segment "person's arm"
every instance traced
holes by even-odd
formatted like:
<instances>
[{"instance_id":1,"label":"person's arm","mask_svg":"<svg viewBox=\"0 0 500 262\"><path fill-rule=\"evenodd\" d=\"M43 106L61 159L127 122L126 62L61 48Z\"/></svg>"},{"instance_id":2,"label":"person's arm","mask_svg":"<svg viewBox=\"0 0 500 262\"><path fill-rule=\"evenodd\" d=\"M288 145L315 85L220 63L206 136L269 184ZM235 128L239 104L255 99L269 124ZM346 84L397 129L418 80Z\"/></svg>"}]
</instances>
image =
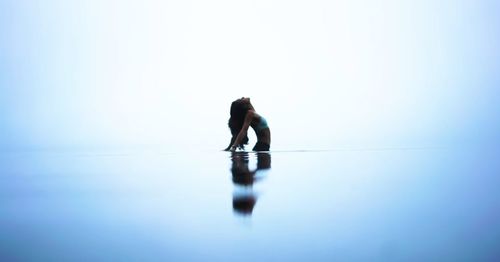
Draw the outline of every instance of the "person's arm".
<instances>
[{"instance_id":1,"label":"person's arm","mask_svg":"<svg viewBox=\"0 0 500 262\"><path fill-rule=\"evenodd\" d=\"M231 140L227 148L224 149L224 151L229 151L234 142L236 137L234 136L232 136Z\"/></svg>"},{"instance_id":2,"label":"person's arm","mask_svg":"<svg viewBox=\"0 0 500 262\"><path fill-rule=\"evenodd\" d=\"M232 151L236 150L236 149L241 142L243 138L247 135L247 131L254 116L254 113L250 111L246 114L245 118L244 123L241 130L240 131L234 141L233 144L230 149Z\"/></svg>"}]
</instances>

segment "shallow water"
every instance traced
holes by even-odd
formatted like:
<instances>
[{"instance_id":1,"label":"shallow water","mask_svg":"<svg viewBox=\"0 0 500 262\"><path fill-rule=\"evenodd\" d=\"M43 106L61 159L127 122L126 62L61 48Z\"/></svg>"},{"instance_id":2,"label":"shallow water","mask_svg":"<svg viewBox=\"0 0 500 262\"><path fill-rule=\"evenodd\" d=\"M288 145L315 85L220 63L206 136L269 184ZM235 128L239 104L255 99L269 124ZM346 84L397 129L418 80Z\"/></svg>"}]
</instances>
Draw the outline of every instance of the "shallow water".
<instances>
[{"instance_id":1,"label":"shallow water","mask_svg":"<svg viewBox=\"0 0 500 262\"><path fill-rule=\"evenodd\" d=\"M168 153L157 150L101 151L56 150L4 152L0 154L0 254L3 261L57 261L66 260L89 261L101 260L203 261L225 260L232 261L323 261L340 260L419 261L500 260L500 165L497 149L363 149L354 150L253 153L205 152L184 152Z\"/></svg>"}]
</instances>

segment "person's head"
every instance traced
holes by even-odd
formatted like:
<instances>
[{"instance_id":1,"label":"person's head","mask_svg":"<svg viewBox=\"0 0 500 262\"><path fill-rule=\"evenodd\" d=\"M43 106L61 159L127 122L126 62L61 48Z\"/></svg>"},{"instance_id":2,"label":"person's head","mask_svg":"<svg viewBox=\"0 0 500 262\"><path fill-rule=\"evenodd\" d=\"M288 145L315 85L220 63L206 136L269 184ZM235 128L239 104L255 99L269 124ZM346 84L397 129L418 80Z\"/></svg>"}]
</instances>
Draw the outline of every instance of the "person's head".
<instances>
[{"instance_id":1,"label":"person's head","mask_svg":"<svg viewBox=\"0 0 500 262\"><path fill-rule=\"evenodd\" d=\"M233 110L245 110L245 112L251 109L253 109L253 107L250 101L250 98L248 97L242 97L232 102L231 107L231 114L233 114Z\"/></svg>"},{"instance_id":2,"label":"person's head","mask_svg":"<svg viewBox=\"0 0 500 262\"><path fill-rule=\"evenodd\" d=\"M236 100L232 102L230 110L230 117L228 123L229 128L233 137L237 136L241 129L243 125L246 115L249 110L253 108L250 102L250 98L246 97L241 98ZM248 143L248 137L246 136L238 146L241 147Z\"/></svg>"}]
</instances>

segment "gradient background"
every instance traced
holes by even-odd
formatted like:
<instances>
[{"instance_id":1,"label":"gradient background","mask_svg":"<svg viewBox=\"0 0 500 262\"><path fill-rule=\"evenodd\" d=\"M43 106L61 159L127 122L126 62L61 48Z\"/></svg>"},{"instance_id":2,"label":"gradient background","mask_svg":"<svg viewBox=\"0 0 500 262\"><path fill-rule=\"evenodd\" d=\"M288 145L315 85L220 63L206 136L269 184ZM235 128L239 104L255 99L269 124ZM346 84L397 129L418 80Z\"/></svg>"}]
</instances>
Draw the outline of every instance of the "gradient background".
<instances>
[{"instance_id":1,"label":"gradient background","mask_svg":"<svg viewBox=\"0 0 500 262\"><path fill-rule=\"evenodd\" d=\"M0 261L321 261L499 261L500 225L500 149L500 1L354 1L101 1L22 1L0 0ZM257 111L267 119L272 132L272 168L258 173L258 181L246 188L236 184L231 153L217 152L228 145L230 133L227 127L230 102L242 96L250 96ZM233 206L235 194L254 194L257 200L251 216L238 216ZM248 154L248 171L258 169L258 157L253 153ZM256 136L250 131L251 144Z\"/></svg>"},{"instance_id":2,"label":"gradient background","mask_svg":"<svg viewBox=\"0 0 500 262\"><path fill-rule=\"evenodd\" d=\"M324 149L344 147L418 147L498 143L500 131L500 66L500 3L496 1L351 1L73 1L42 1L2 0L0 5L0 146L5 149L38 148L158 146L172 150L184 148L221 149L228 145L229 135L226 125L231 101L242 96L250 96L257 111L267 118L273 133L273 149ZM251 131L251 143L256 139Z\"/></svg>"}]
</instances>

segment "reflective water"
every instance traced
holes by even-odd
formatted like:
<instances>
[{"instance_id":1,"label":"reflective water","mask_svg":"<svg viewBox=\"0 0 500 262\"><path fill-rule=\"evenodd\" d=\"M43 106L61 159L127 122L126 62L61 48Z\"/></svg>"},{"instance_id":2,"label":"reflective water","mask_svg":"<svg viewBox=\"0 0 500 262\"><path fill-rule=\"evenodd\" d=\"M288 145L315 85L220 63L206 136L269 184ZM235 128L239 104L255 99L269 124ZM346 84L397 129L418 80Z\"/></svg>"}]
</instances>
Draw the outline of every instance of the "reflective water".
<instances>
[{"instance_id":1,"label":"reflective water","mask_svg":"<svg viewBox=\"0 0 500 262\"><path fill-rule=\"evenodd\" d=\"M257 153L199 152L166 153L159 150L83 151L74 150L56 151L3 152L0 156L0 253L2 261L111 261L321 261L344 260L415 261L498 260L500 256L500 164L497 149L374 149L370 150L354 150Z\"/></svg>"}]
</instances>

